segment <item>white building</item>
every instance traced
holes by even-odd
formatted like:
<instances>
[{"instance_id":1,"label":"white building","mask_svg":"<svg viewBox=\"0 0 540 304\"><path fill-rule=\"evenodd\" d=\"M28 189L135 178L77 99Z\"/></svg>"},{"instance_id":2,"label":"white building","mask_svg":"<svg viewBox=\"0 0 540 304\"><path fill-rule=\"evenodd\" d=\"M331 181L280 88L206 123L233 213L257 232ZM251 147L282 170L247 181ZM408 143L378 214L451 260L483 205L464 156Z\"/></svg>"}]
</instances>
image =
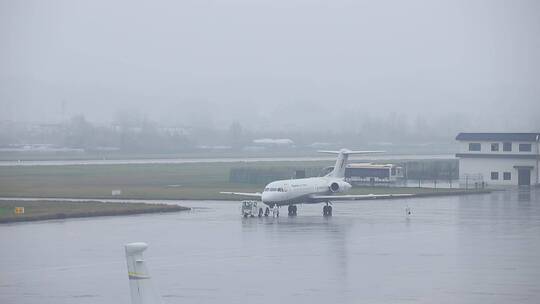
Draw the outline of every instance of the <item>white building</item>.
<instances>
[{"instance_id":1,"label":"white building","mask_svg":"<svg viewBox=\"0 0 540 304\"><path fill-rule=\"evenodd\" d=\"M459 151L456 155L459 160L459 174L461 183L467 182L471 185L478 182L483 182L489 185L540 185L539 177L540 143L539 145L540 133L459 133L456 138L460 146Z\"/></svg>"}]
</instances>

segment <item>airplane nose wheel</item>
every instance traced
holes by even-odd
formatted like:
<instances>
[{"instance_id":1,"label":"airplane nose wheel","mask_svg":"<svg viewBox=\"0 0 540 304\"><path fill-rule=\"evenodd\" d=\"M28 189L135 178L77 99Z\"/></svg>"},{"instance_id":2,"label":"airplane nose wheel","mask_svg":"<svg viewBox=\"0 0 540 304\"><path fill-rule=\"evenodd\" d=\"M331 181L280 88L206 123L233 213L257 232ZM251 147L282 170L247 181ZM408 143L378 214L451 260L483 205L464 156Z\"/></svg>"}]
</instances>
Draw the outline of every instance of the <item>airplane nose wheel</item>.
<instances>
[{"instance_id":1,"label":"airplane nose wheel","mask_svg":"<svg viewBox=\"0 0 540 304\"><path fill-rule=\"evenodd\" d=\"M297 214L297 206L293 205L289 205L288 208L288 215L291 216L296 216Z\"/></svg>"},{"instance_id":2,"label":"airplane nose wheel","mask_svg":"<svg viewBox=\"0 0 540 304\"><path fill-rule=\"evenodd\" d=\"M273 209L272 210L273 217L279 217L279 209L277 205L274 205Z\"/></svg>"},{"instance_id":3,"label":"airplane nose wheel","mask_svg":"<svg viewBox=\"0 0 540 304\"><path fill-rule=\"evenodd\" d=\"M332 206L331 206L327 204L323 208L323 216L332 216Z\"/></svg>"}]
</instances>

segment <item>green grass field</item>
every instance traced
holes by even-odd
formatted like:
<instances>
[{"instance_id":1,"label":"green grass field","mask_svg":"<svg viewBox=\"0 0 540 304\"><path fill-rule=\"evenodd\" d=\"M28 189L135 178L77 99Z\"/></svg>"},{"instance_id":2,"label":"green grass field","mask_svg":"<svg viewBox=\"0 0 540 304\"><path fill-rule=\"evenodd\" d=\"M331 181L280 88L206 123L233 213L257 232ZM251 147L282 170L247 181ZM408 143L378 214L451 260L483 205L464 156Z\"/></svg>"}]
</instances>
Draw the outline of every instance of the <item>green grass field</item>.
<instances>
[{"instance_id":1,"label":"green grass field","mask_svg":"<svg viewBox=\"0 0 540 304\"><path fill-rule=\"evenodd\" d=\"M117 198L164 199L231 199L231 196L218 194L222 191L260 191L264 185L237 183L229 183L229 171L231 167L236 167L246 165L241 163L196 163L188 164L98 165L64 166L38 166L0 167L0 196L19 197L59 197L82 198L111 197L111 191L119 188L122 192ZM286 166L287 162L275 163L260 162L255 164L249 164L260 168ZM295 162L295 166L302 165Z\"/></svg>"},{"instance_id":2,"label":"green grass field","mask_svg":"<svg viewBox=\"0 0 540 304\"><path fill-rule=\"evenodd\" d=\"M26 166L0 167L0 197L54 197L77 198L112 198L111 191L118 189L123 192L114 198L160 199L174 199L178 200L197 199L209 199L239 200L239 197L219 194L220 191L256 192L262 190L265 184L229 183L229 172L232 167L246 166L260 168L281 168L300 167L329 166L331 162L258 162L254 163L214 163L168 164L92 165L60 166ZM403 193L420 193L442 191L449 191L446 189L367 187L353 188L352 194Z\"/></svg>"},{"instance_id":3,"label":"green grass field","mask_svg":"<svg viewBox=\"0 0 540 304\"><path fill-rule=\"evenodd\" d=\"M155 204L133 203L106 203L91 201L29 201L0 201L0 223L5 223L23 221L30 221L79 217L108 216L149 213L170 212L189 210L189 208L173 205ZM24 214L15 214L15 207L24 207Z\"/></svg>"}]
</instances>

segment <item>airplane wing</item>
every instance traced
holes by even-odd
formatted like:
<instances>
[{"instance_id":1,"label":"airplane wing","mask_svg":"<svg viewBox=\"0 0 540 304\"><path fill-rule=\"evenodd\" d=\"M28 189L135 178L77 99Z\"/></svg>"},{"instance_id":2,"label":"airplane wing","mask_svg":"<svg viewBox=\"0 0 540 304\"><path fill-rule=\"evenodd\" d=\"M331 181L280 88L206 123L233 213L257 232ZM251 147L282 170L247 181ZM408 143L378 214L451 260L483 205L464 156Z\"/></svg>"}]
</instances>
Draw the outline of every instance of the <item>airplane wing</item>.
<instances>
[{"instance_id":1,"label":"airplane wing","mask_svg":"<svg viewBox=\"0 0 540 304\"><path fill-rule=\"evenodd\" d=\"M345 200L361 200L378 199L389 198L408 197L413 195L411 194L369 194L365 195L315 195L309 196L314 200L325 202L326 201Z\"/></svg>"},{"instance_id":2,"label":"airplane wing","mask_svg":"<svg viewBox=\"0 0 540 304\"><path fill-rule=\"evenodd\" d=\"M241 196L258 197L262 197L262 194L258 192L257 193L253 193L235 192L219 192L222 194L238 195Z\"/></svg>"}]
</instances>

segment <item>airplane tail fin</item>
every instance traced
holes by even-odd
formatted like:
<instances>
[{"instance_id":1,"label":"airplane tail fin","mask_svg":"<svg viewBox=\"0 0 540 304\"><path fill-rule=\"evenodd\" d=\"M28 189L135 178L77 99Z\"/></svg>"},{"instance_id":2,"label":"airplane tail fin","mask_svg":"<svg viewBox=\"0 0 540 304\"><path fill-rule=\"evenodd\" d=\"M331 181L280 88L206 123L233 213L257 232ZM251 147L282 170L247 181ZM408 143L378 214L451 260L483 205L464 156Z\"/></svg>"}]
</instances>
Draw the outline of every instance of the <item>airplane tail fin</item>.
<instances>
[{"instance_id":1,"label":"airplane tail fin","mask_svg":"<svg viewBox=\"0 0 540 304\"><path fill-rule=\"evenodd\" d=\"M131 243L125 245L126 256L132 304L154 304L161 303L161 300L154 287L143 257L142 252L148 248L147 243Z\"/></svg>"},{"instance_id":2,"label":"airplane tail fin","mask_svg":"<svg viewBox=\"0 0 540 304\"><path fill-rule=\"evenodd\" d=\"M338 156L333 170L327 176L338 178L343 178L345 175L345 169L348 159L349 155L354 154L368 154L383 153L386 151L353 151L346 149L342 149L338 151L321 150L317 152L323 153L334 154L338 154Z\"/></svg>"}]
</instances>

